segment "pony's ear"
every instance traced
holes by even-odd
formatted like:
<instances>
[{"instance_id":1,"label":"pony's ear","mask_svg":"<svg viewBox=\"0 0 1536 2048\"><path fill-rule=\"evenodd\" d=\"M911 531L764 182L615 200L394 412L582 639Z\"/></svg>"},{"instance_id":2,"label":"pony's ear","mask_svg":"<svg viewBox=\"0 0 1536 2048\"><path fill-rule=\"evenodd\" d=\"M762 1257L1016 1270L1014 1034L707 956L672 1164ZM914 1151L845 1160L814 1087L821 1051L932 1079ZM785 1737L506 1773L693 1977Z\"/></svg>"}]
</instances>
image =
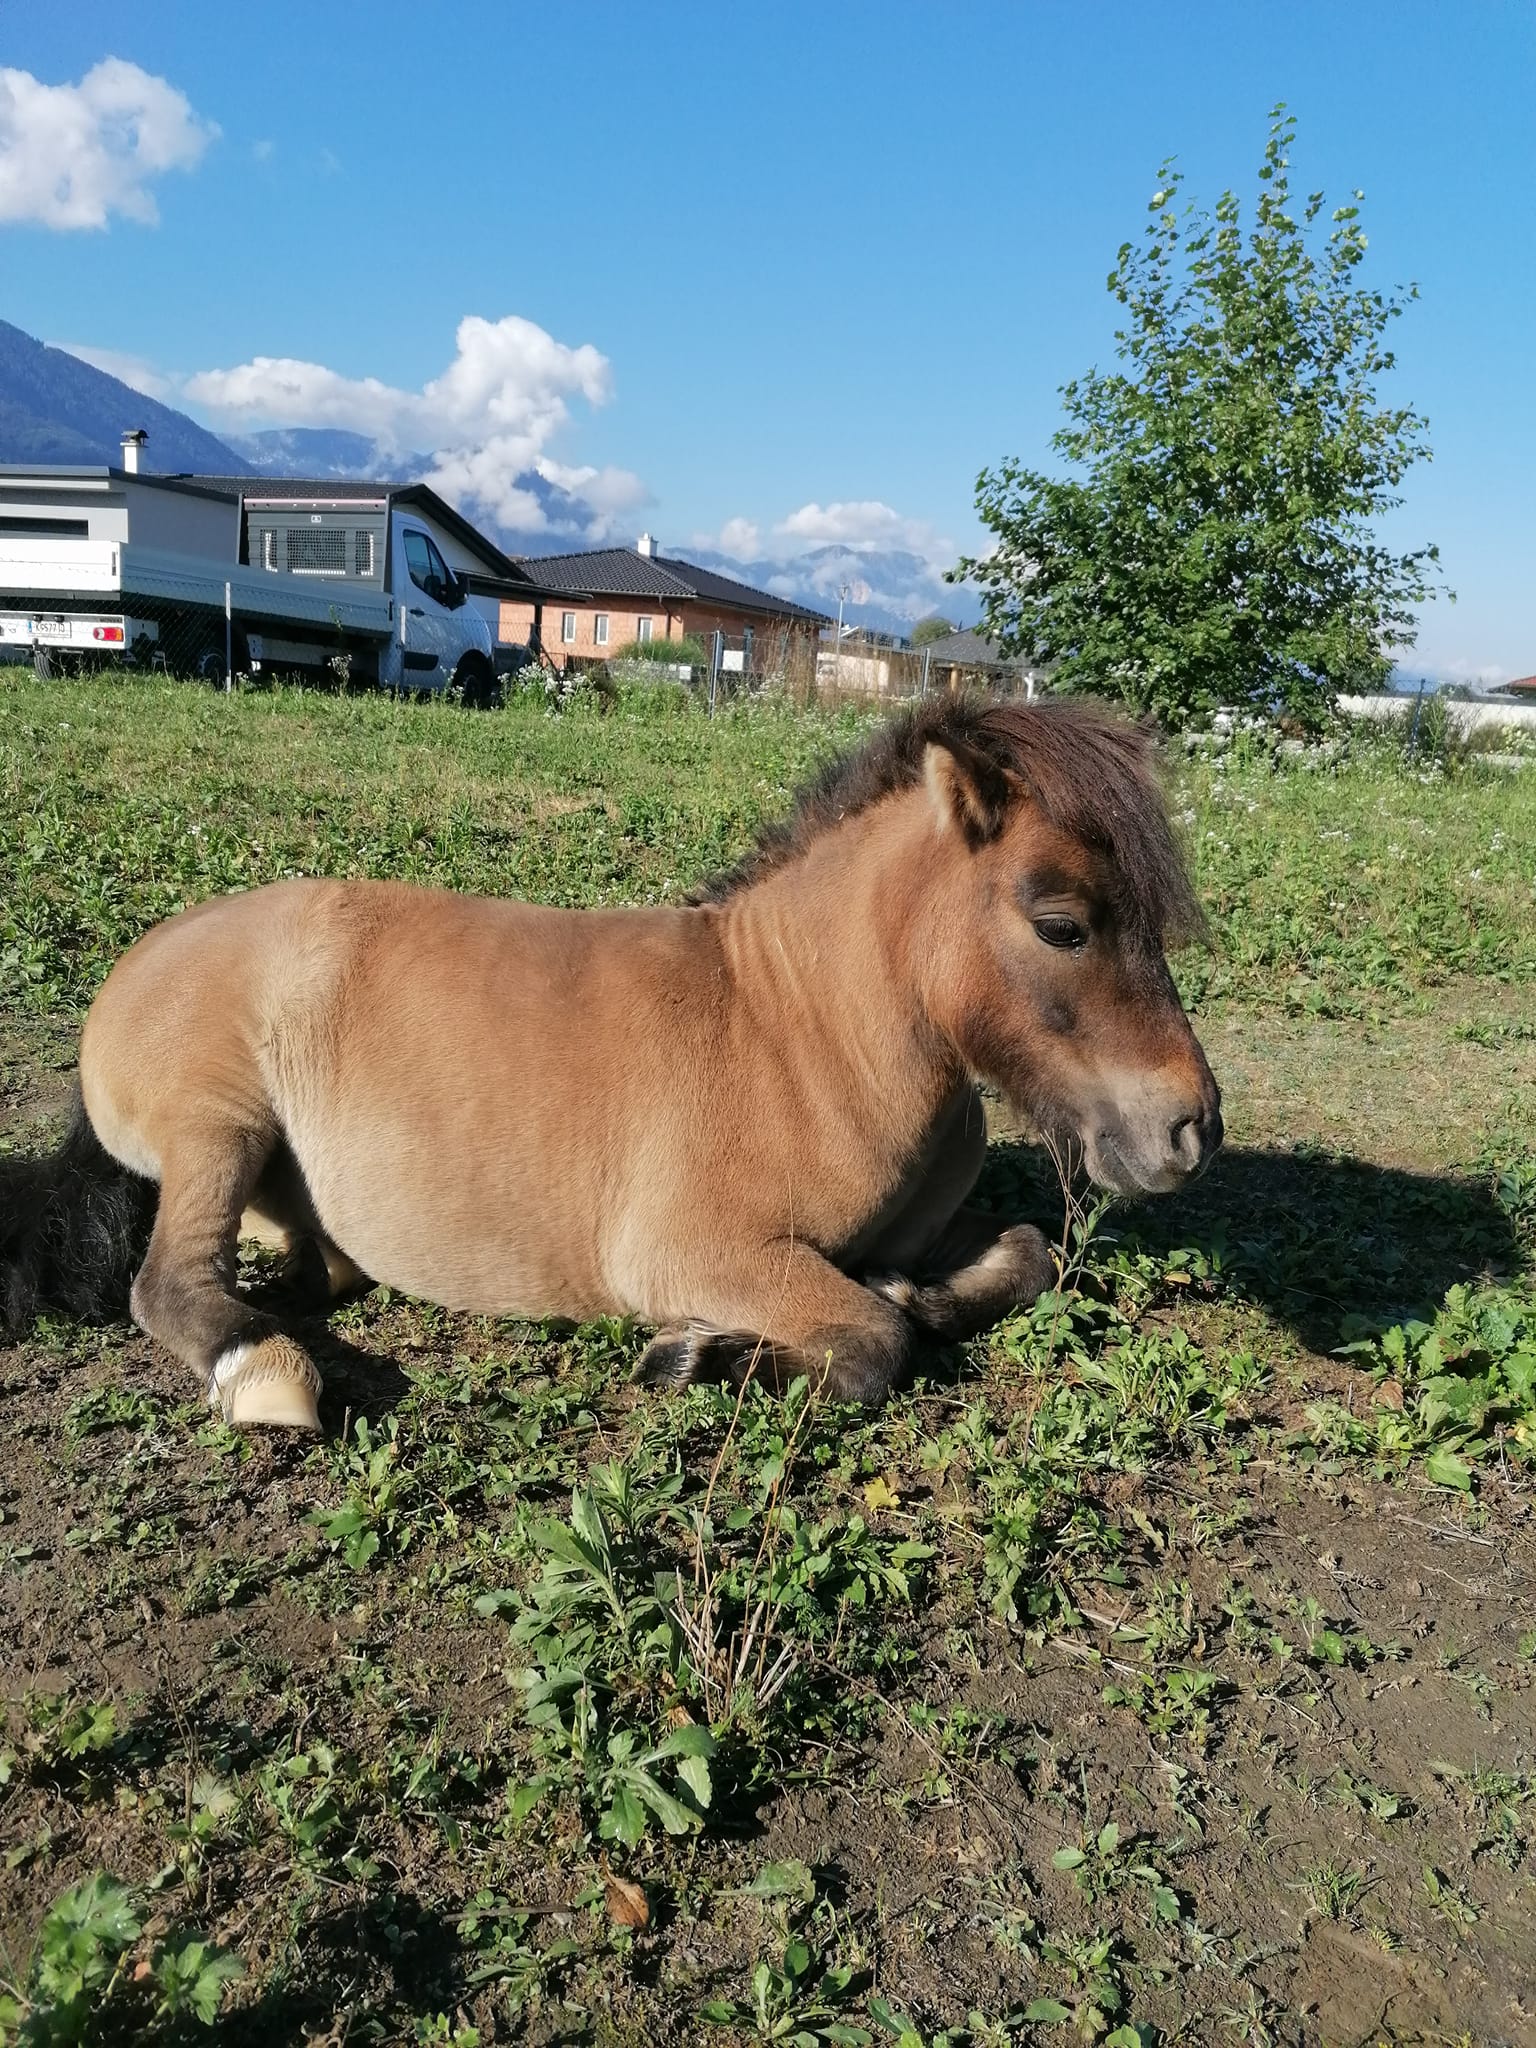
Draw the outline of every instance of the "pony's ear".
<instances>
[{"instance_id":1,"label":"pony's ear","mask_svg":"<svg viewBox=\"0 0 1536 2048\"><path fill-rule=\"evenodd\" d=\"M932 740L926 750L923 764L925 785L942 829L956 829L971 847L979 847L994 838L1002 829L1010 798L1010 785L1004 770L984 753L963 740Z\"/></svg>"}]
</instances>

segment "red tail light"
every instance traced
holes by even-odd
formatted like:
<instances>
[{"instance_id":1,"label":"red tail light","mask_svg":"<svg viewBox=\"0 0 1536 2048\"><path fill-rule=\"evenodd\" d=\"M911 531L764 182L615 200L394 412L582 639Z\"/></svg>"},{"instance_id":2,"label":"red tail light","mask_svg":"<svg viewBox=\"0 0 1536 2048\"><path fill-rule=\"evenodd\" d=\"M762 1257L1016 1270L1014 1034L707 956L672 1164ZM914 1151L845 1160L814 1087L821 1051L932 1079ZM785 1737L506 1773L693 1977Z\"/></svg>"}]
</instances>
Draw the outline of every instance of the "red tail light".
<instances>
[{"instance_id":1,"label":"red tail light","mask_svg":"<svg viewBox=\"0 0 1536 2048\"><path fill-rule=\"evenodd\" d=\"M99 642L122 643L125 637L124 630L121 626L98 626L93 629L93 639Z\"/></svg>"}]
</instances>

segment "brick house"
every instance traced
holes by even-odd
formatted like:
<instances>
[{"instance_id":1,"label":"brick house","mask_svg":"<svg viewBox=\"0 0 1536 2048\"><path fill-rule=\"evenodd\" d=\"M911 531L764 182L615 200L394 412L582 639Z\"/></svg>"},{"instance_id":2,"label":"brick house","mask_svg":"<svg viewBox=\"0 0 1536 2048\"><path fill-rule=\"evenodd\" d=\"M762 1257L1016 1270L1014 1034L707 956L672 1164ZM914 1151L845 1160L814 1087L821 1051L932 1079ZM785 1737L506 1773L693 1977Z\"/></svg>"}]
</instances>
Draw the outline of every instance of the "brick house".
<instances>
[{"instance_id":1,"label":"brick house","mask_svg":"<svg viewBox=\"0 0 1536 2048\"><path fill-rule=\"evenodd\" d=\"M548 593L540 605L507 597L500 606L499 638L503 643L539 645L554 666L601 659L636 640L680 640L689 635L705 641L718 629L735 643L749 629L761 654L780 650L786 637L803 639L813 651L822 629L833 622L824 615L682 559L660 555L650 535L642 535L636 548L607 548L554 556L519 558L519 566Z\"/></svg>"}]
</instances>

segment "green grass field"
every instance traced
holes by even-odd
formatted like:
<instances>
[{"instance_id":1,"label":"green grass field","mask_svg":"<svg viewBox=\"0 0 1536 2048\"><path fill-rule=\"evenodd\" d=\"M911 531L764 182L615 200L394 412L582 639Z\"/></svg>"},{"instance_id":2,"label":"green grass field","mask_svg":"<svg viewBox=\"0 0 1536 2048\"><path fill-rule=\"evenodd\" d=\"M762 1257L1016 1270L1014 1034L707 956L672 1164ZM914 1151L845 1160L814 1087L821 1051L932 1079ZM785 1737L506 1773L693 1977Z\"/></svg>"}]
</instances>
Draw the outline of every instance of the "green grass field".
<instances>
[{"instance_id":1,"label":"green grass field","mask_svg":"<svg viewBox=\"0 0 1536 2048\"><path fill-rule=\"evenodd\" d=\"M984 1192L1062 1239L1062 1291L926 1371L879 1415L704 1388L662 1399L629 1379L646 1333L615 1321L573 1330L449 1315L381 1291L296 1326L326 1375L320 1444L242 1438L210 1420L186 1374L129 1328L48 1324L0 1357L0 2040L280 2042L802 2044L1515 2043L1536 2039L1536 1016L1536 772L1406 755L1395 737L1357 738L1327 758L1250 743L1169 763L1214 942L1174 963L1227 1099L1229 1146L1197 1190L1154 1204L1075 1209L999 1104ZM550 715L284 693L224 697L154 680L41 683L0 672L0 1147L41 1147L63 1110L80 1014L113 958L151 922L202 896L295 873L386 874L571 904L669 899L737 854L798 780L862 730L862 715L749 704L709 721L679 697Z\"/></svg>"}]
</instances>

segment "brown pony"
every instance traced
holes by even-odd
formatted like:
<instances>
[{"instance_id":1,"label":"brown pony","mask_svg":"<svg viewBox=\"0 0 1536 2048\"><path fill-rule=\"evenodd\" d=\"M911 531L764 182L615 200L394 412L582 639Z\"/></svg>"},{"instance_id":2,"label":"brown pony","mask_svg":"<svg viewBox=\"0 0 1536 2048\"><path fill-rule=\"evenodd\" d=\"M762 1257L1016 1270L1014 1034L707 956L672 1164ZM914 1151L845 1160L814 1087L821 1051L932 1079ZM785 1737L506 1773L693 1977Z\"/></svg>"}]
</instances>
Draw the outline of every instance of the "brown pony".
<instances>
[{"instance_id":1,"label":"brown pony","mask_svg":"<svg viewBox=\"0 0 1536 2048\"><path fill-rule=\"evenodd\" d=\"M133 1270L150 1213L154 1228L130 1295L136 1321L205 1380L210 1402L232 1422L317 1427L318 1373L295 1341L235 1290L235 1252L243 1221L320 1252L334 1293L366 1276L455 1309L530 1317L632 1314L659 1329L646 1356L653 1377L672 1383L758 1364L776 1384L805 1371L836 1396L879 1402L920 1338L963 1339L1053 1282L1041 1233L966 1207L987 1142L977 1080L993 1083L1051 1139L1077 1148L1100 1185L1135 1192L1172 1189L1205 1166L1222 1137L1218 1090L1176 995L1162 947L1200 927L1142 733L1086 703L923 705L829 768L738 868L678 907L568 911L381 882L288 881L202 904L153 929L116 964L86 1020L79 1064L84 1116L55 1160L12 1167L0 1214L13 1323L39 1299L88 1308Z\"/></svg>"}]
</instances>

